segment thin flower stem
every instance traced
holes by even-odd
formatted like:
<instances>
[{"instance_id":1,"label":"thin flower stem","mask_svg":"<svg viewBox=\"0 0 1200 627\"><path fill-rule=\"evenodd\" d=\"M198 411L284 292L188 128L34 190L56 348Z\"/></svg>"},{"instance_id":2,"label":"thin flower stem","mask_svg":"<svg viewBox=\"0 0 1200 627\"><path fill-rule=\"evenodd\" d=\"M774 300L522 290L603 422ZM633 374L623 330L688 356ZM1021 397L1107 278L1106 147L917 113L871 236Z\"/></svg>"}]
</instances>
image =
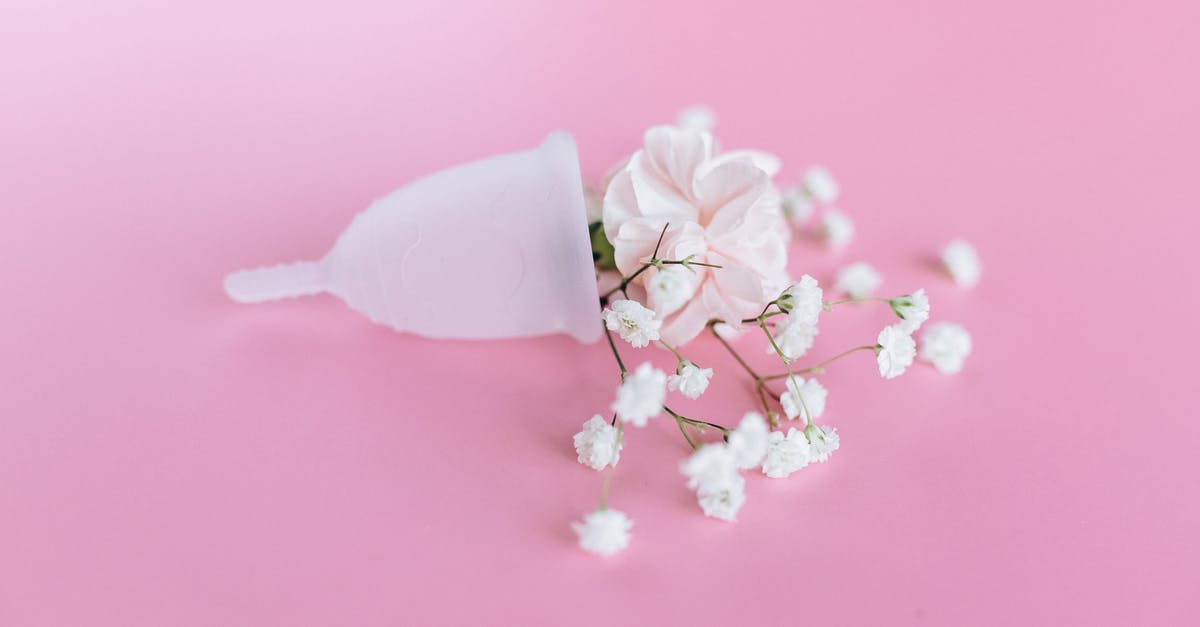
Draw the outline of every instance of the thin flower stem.
<instances>
[{"instance_id":1,"label":"thin flower stem","mask_svg":"<svg viewBox=\"0 0 1200 627\"><path fill-rule=\"evenodd\" d=\"M811 424L812 418L811 414L802 396L799 392L800 385L796 382L794 374L791 367L791 359L786 356L777 344L772 334L768 328L764 317L760 315L758 322L760 327L766 335L772 347L783 362L787 371L787 377L792 385L793 394L799 401L806 418L806 422ZM765 381L765 379L760 379L760 381Z\"/></svg>"},{"instance_id":2,"label":"thin flower stem","mask_svg":"<svg viewBox=\"0 0 1200 627\"><path fill-rule=\"evenodd\" d=\"M858 303L871 301L886 302L890 302L891 299L879 297L862 297L860 298L853 298L836 301L826 301L822 304L824 309L829 310L834 306L843 304Z\"/></svg>"},{"instance_id":3,"label":"thin flower stem","mask_svg":"<svg viewBox=\"0 0 1200 627\"><path fill-rule=\"evenodd\" d=\"M741 322L744 324L757 324L760 319L765 319L780 315L786 315L788 312L781 311L777 311L768 313L764 311L759 317L743 319Z\"/></svg>"},{"instance_id":4,"label":"thin flower stem","mask_svg":"<svg viewBox=\"0 0 1200 627\"><path fill-rule=\"evenodd\" d=\"M849 349L815 365L804 369L792 371L789 369L788 373L773 374L762 377L763 381L782 379L796 374L819 373L823 372L823 367L839 359L857 351L868 350L875 350L878 345L865 345Z\"/></svg>"},{"instance_id":5,"label":"thin flower stem","mask_svg":"<svg viewBox=\"0 0 1200 627\"><path fill-rule=\"evenodd\" d=\"M766 393L764 380L748 364L725 338L721 337L719 333L715 330L715 325L719 323L719 320L709 320L708 327L711 333L725 348L729 353L754 380L755 384L756 393L760 401L764 414L768 421L774 423L776 412L771 409Z\"/></svg>"},{"instance_id":6,"label":"thin flower stem","mask_svg":"<svg viewBox=\"0 0 1200 627\"><path fill-rule=\"evenodd\" d=\"M751 377L758 379L759 375L754 371L729 343L726 339L721 336L715 329L715 325L719 323L719 320L710 320L707 326L712 334L725 348Z\"/></svg>"},{"instance_id":7,"label":"thin flower stem","mask_svg":"<svg viewBox=\"0 0 1200 627\"><path fill-rule=\"evenodd\" d=\"M688 433L684 422L680 418L676 416L675 419L677 425L680 431L691 448L695 451L699 446L696 444Z\"/></svg>"},{"instance_id":8,"label":"thin flower stem","mask_svg":"<svg viewBox=\"0 0 1200 627\"><path fill-rule=\"evenodd\" d=\"M659 259L658 254L667 229L671 223L667 222L661 231L654 250L649 261L645 263L631 275L623 278L619 284L602 295L600 299L602 307L608 303L609 298L619 291L628 298L627 287L633 280L652 267L659 268L663 265L682 265L686 267L695 266L700 266L720 269L720 265L691 261L691 255L681 260L665 260Z\"/></svg>"},{"instance_id":9,"label":"thin flower stem","mask_svg":"<svg viewBox=\"0 0 1200 627\"><path fill-rule=\"evenodd\" d=\"M686 361L678 351L678 350L666 342L660 339L659 342L662 346L670 351L677 359L680 362Z\"/></svg>"},{"instance_id":10,"label":"thin flower stem","mask_svg":"<svg viewBox=\"0 0 1200 627\"><path fill-rule=\"evenodd\" d=\"M628 371L622 359L613 339L611 330L607 326L606 322L602 321L601 322L608 344L619 367L621 380L623 381L627 375Z\"/></svg>"},{"instance_id":11,"label":"thin flower stem","mask_svg":"<svg viewBox=\"0 0 1200 627\"><path fill-rule=\"evenodd\" d=\"M687 418L664 405L662 409L674 417L677 421L681 421L701 429L706 428L711 428L719 430L723 433L728 433L732 430L717 424L699 420Z\"/></svg>"}]
</instances>

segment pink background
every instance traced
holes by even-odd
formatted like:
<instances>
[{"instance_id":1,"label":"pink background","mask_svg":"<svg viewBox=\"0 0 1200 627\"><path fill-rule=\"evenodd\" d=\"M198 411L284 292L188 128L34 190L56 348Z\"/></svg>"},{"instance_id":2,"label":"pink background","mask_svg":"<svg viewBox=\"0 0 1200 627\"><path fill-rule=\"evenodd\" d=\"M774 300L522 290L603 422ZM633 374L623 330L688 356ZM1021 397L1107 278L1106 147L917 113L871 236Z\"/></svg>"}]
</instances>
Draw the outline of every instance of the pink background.
<instances>
[{"instance_id":1,"label":"pink background","mask_svg":"<svg viewBox=\"0 0 1200 627\"><path fill-rule=\"evenodd\" d=\"M1194 3L918 3L586 2L218 3L192 2L5 2L0 11L0 625L195 625L592 624L1179 624L1196 622L1200 545L1200 425L1196 419L1196 171L1200 131L1200 13ZM687 449L666 419L630 435L611 500L637 521L629 551L605 562L578 551L567 524L595 505L600 476L576 463L569 439L584 419L610 403L615 371L603 345L582 346L565 337L489 343L430 341L373 326L330 297L248 308L225 300L220 278L237 267L319 256L367 201L415 176L490 153L530 147L555 127L575 133L588 179L637 146L642 129L697 101L715 106L726 146L771 149L785 160L784 182L817 160L836 172L861 235L841 258L800 240L790 268L828 280L839 265L863 258L885 271L885 293L928 287L936 318L963 322L977 346L961 376L943 377L925 367L883 382L866 355L852 357L824 377L843 447L832 460L783 482L751 477L748 502L735 526L702 517L674 467ZM747 387L715 345L698 341L691 354L719 371L704 401L679 406L730 423L753 404ZM976 242L987 267L978 290L959 291L930 267L938 246L960 234ZM888 317L879 306L828 315L815 355L868 341ZM668 365L661 350L629 357ZM748 341L757 364L771 361Z\"/></svg>"}]
</instances>

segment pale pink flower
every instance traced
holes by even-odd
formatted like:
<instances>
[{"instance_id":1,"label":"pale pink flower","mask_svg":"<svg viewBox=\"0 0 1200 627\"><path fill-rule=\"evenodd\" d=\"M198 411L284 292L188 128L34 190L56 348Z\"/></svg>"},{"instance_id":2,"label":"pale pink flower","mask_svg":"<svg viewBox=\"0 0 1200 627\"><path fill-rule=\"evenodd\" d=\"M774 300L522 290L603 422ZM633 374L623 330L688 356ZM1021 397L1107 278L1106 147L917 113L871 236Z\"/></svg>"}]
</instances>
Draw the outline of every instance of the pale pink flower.
<instances>
[{"instance_id":1,"label":"pale pink flower","mask_svg":"<svg viewBox=\"0 0 1200 627\"><path fill-rule=\"evenodd\" d=\"M618 269L628 277L650 260L666 224L658 257L667 261L684 259L723 266L718 269L696 266L678 276L690 285L673 287L676 293L691 294L686 303L674 310L655 309L663 321L661 338L672 345L683 344L701 332L710 318L726 321L736 328L739 320L756 315L787 286L786 266L788 231L782 217L779 192L770 181L780 165L774 156L752 150L718 153L711 133L662 125L646 131L644 145L612 177L605 194L603 218L605 233L614 248ZM652 268L642 273L635 282L644 285L653 280L658 270ZM660 304L647 302L652 309Z\"/></svg>"}]
</instances>

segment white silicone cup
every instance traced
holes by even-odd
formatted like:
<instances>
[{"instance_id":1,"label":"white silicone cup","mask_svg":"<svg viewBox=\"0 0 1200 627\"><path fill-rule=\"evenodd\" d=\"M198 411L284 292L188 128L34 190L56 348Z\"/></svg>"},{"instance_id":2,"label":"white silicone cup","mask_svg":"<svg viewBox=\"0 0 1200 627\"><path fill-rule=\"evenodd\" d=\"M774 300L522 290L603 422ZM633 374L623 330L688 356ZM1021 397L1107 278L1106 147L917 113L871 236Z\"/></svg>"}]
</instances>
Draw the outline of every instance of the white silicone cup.
<instances>
[{"instance_id":1,"label":"white silicone cup","mask_svg":"<svg viewBox=\"0 0 1200 627\"><path fill-rule=\"evenodd\" d=\"M433 338L492 339L567 333L582 342L596 342L602 332L576 145L569 133L553 132L537 149L492 157L431 174L387 195L356 216L324 259L235 272L225 278L225 290L235 302L254 303L330 291L372 320L395 329Z\"/></svg>"}]
</instances>

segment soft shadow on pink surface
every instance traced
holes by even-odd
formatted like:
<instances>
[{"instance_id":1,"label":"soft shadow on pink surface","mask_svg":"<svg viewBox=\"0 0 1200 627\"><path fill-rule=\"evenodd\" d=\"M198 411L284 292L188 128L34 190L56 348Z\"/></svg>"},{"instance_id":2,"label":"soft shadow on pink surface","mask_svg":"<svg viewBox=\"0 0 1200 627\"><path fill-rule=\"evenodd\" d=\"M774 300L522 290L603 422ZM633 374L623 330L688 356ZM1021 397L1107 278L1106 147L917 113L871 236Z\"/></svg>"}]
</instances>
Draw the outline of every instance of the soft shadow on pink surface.
<instances>
[{"instance_id":1,"label":"soft shadow on pink surface","mask_svg":"<svg viewBox=\"0 0 1200 627\"><path fill-rule=\"evenodd\" d=\"M1200 138L1197 9L1182 3L1144 3L1124 9L1069 2L967 8L960 3L873 4L627 3L486 3L310 4L10 3L0 10L0 277L4 289L0 357L0 625L612 624L613 620L705 624L1181 624L1194 616L1200 517L1192 348L1197 341L1194 171ZM605 348L561 338L485 343L431 341L375 327L329 297L251 307L227 302L219 283L229 269L321 255L357 210L403 181L460 161L535 145L554 127L576 134L588 179L637 146L642 129L697 101L715 106L725 146L771 149L785 160L784 181L818 160L837 173L861 237L839 258L799 241L790 268L828 281L840 265L863 258L885 271L887 293L927 287L938 319L964 323L977 348L959 377L919 368L894 381L880 380L868 355L852 356L823 378L843 445L832 461L782 482L752 476L739 524L701 517L675 468L687 449L668 421L630 434L611 500L636 520L629 551L605 562L579 552L566 525L595 505L601 478L573 461L569 436L610 403L615 374ZM720 372L702 406L710 417L732 423L753 401L733 366L707 341L693 352ZM955 235L973 240L987 265L978 289L960 291L930 268L930 255ZM867 306L828 315L815 355L870 340L888 316ZM630 357L668 364L660 350Z\"/></svg>"}]
</instances>

